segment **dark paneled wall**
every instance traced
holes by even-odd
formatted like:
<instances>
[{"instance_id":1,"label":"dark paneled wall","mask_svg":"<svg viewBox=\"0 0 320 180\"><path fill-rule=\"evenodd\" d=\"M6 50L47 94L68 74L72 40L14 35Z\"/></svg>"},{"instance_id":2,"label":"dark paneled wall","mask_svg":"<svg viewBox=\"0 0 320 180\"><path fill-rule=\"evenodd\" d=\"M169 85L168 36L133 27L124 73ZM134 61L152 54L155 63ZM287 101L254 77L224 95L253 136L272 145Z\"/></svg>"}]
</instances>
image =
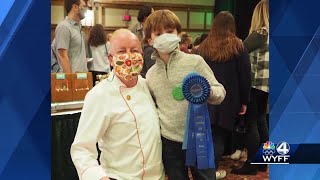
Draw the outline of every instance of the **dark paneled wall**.
<instances>
[{"instance_id":1,"label":"dark paneled wall","mask_svg":"<svg viewBox=\"0 0 320 180\"><path fill-rule=\"evenodd\" d=\"M215 15L222 11L230 11L234 16L236 21L236 25L237 33L238 37L242 39L243 40L247 37L251 23L251 19L254 8L256 5L260 0L216 0L215 2L215 6L214 13Z\"/></svg>"}]
</instances>

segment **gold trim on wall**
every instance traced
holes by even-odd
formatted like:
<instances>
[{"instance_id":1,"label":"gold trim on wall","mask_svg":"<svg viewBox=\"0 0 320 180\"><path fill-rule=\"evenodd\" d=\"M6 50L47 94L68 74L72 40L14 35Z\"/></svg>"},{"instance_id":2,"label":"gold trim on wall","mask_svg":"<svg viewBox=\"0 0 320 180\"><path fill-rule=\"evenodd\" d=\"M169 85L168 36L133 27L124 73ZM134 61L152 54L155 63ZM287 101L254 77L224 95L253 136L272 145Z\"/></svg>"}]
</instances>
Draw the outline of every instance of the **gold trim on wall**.
<instances>
[{"instance_id":1,"label":"gold trim on wall","mask_svg":"<svg viewBox=\"0 0 320 180\"><path fill-rule=\"evenodd\" d=\"M103 3L94 3L94 6L99 7L97 6L108 7L123 9L133 9L139 9L140 7L145 5L148 4L154 7L154 9L162 9L183 10L181 9L186 10L189 8L193 11L212 11L214 10L214 6L195 5L181 4L176 4L156 3L152 2L148 3L144 2L139 2L127 1L129 2L123 1L114 1L116 2L108 3L109 2ZM51 5L64 5L64 0L51 0Z\"/></svg>"},{"instance_id":2,"label":"gold trim on wall","mask_svg":"<svg viewBox=\"0 0 320 180\"><path fill-rule=\"evenodd\" d=\"M151 5L155 10L160 9L180 10L186 10L190 8L193 11L213 11L214 7L214 6L193 5L181 4L174 4L156 3L147 3L149 5ZM122 2L104 3L95 3L94 6L110 7L114 8L125 9L139 9L146 4L145 2L126 2L120 1Z\"/></svg>"},{"instance_id":3,"label":"gold trim on wall","mask_svg":"<svg viewBox=\"0 0 320 180\"><path fill-rule=\"evenodd\" d=\"M110 2L100 3L94 3L93 8L99 16L99 18L95 19L95 23L103 24L104 26L104 29L107 33L112 32L120 28L124 28L126 29L130 27L125 25L128 25L123 23L121 26L106 26L104 25L106 16L105 8L109 8L129 10L139 10L143 6L147 4L151 5L155 10L164 9L168 9L172 11L182 11L186 13L187 17L186 27L182 29L182 31L200 33L205 32L209 32L210 28L206 23L206 18L208 17L207 13L213 13L214 6L195 5L179 4L152 3L136 2L115 1L111 3ZM190 28L191 24L190 25L191 13L194 12L204 12L204 23L203 27ZM51 5L57 5L64 6L64 0L51 0ZM55 29L58 24L51 24L51 38L53 38L55 34ZM91 27L84 27L84 32L87 33Z\"/></svg>"}]
</instances>

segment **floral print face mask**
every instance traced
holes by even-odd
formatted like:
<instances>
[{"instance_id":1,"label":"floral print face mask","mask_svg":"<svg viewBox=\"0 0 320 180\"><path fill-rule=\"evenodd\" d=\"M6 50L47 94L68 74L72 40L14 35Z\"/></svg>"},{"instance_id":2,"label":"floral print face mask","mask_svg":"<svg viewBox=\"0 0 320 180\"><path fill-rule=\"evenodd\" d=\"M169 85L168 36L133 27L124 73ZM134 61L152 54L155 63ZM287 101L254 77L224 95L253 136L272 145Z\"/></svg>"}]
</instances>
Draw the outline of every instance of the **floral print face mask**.
<instances>
[{"instance_id":1,"label":"floral print face mask","mask_svg":"<svg viewBox=\"0 0 320 180\"><path fill-rule=\"evenodd\" d=\"M141 54L139 53L126 53L122 54L117 54L113 56L114 67L116 75L125 79L126 80L131 80L135 77L139 75L143 67L143 58Z\"/></svg>"}]
</instances>

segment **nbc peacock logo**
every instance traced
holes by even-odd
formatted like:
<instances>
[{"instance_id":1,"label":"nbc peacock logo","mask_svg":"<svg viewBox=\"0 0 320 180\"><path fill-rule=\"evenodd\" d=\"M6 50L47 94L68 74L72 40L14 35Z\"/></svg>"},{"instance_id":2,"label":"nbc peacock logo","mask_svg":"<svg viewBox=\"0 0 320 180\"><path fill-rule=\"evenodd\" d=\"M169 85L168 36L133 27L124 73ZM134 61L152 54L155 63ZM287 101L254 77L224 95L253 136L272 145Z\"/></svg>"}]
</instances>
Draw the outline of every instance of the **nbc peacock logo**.
<instances>
[{"instance_id":1,"label":"nbc peacock logo","mask_svg":"<svg viewBox=\"0 0 320 180\"><path fill-rule=\"evenodd\" d=\"M268 142L264 143L263 147L263 151L264 155L268 156L272 156L275 152L275 144L270 141L266 141Z\"/></svg>"}]
</instances>

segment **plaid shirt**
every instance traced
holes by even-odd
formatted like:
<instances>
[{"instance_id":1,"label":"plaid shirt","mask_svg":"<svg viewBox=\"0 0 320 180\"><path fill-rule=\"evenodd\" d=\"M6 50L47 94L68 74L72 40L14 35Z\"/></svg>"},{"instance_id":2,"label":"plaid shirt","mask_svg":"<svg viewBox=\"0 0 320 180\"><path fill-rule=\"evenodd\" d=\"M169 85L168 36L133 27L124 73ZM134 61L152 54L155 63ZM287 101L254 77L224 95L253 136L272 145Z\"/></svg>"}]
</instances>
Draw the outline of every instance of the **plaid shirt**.
<instances>
[{"instance_id":1,"label":"plaid shirt","mask_svg":"<svg viewBox=\"0 0 320 180\"><path fill-rule=\"evenodd\" d=\"M265 92L269 92L269 36L267 28L263 28L250 34L244 42L245 45L248 49L250 53L250 58L252 70L252 87L261 90ZM254 44L254 46L251 45Z\"/></svg>"}]
</instances>

